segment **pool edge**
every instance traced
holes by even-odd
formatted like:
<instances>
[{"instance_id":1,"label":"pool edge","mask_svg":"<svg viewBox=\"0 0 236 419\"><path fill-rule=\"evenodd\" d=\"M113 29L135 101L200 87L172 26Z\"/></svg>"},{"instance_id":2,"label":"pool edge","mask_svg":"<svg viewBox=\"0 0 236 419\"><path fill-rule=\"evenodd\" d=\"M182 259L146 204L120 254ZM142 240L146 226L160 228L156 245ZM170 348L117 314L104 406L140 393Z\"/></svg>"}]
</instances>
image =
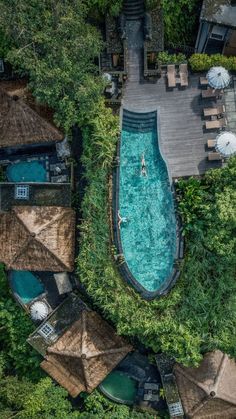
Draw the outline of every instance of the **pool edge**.
<instances>
[{"instance_id":1,"label":"pool edge","mask_svg":"<svg viewBox=\"0 0 236 419\"><path fill-rule=\"evenodd\" d=\"M126 262L123 258L123 251L118 223L119 198L120 180L120 167L119 163L120 157L120 139L119 137L117 144L116 156L117 164L113 170L112 179L112 217L113 241L117 251L117 255L114 257L117 263L117 267L122 277L130 285L146 300L151 300L159 296L163 296L167 294L175 284L181 274L178 268L178 263L181 258L179 258L181 246L180 245L183 241L180 227L181 223L179 215L176 212L175 190L169 170L167 162L163 156L159 140L159 147L161 156L166 166L170 184L170 186L174 202L175 215L176 219L176 255L171 273L158 290L154 291L149 291L140 284L135 278L131 272ZM156 125L157 135L161 135L158 128L158 109L150 111L156 113ZM122 129L123 115L123 107L121 107L120 114L120 125ZM136 113L144 113L148 114L149 112L133 112Z\"/></svg>"}]
</instances>

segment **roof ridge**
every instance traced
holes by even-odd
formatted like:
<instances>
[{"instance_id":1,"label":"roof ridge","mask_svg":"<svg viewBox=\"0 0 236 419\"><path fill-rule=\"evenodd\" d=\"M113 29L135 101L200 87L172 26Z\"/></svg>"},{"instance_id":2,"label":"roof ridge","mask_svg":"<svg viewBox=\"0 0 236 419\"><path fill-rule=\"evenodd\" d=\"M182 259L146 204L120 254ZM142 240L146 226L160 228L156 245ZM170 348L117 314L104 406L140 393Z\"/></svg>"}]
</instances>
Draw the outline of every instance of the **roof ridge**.
<instances>
[{"instance_id":1,"label":"roof ridge","mask_svg":"<svg viewBox=\"0 0 236 419\"><path fill-rule=\"evenodd\" d=\"M18 207L13 207L12 210L16 216L17 218L25 228L27 232L31 235L31 239L33 239L38 243L52 256L56 259L59 264L63 269L63 270L67 271L68 267L54 252L50 249L37 237L47 226L51 224L51 222L48 223L43 229L38 232L40 233L35 233L30 230L29 229L25 224L23 220L18 215L16 209ZM57 216L58 218L57 219L60 219L60 216L62 216L62 214L58 214ZM54 222L56 221L56 220L56 216L53 220L50 221ZM28 243L29 244L31 240L29 240Z\"/></svg>"},{"instance_id":2,"label":"roof ridge","mask_svg":"<svg viewBox=\"0 0 236 419\"><path fill-rule=\"evenodd\" d=\"M193 383L198 387L202 389L207 395L208 393L208 391L207 386L206 386L202 383L201 383L195 379L192 375L185 370L178 364L176 364L175 367L175 369L177 369L179 373L183 375L186 378Z\"/></svg>"}]
</instances>

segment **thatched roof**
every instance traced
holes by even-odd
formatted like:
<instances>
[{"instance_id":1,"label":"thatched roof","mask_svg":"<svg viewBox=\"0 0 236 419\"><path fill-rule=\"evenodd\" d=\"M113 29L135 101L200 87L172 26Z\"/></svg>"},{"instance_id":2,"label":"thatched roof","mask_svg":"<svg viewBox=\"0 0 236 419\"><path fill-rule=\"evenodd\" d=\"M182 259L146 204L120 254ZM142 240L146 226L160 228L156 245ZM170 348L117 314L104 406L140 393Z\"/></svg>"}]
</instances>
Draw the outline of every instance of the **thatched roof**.
<instances>
[{"instance_id":1,"label":"thatched roof","mask_svg":"<svg viewBox=\"0 0 236 419\"><path fill-rule=\"evenodd\" d=\"M187 418L202 419L236 419L236 362L220 351L215 351L206 354L201 364L198 368L186 368L176 363L174 370L184 410Z\"/></svg>"},{"instance_id":2,"label":"thatched roof","mask_svg":"<svg viewBox=\"0 0 236 419\"><path fill-rule=\"evenodd\" d=\"M46 360L41 363L41 367L54 379L70 393L72 397L76 397L82 391L90 392L98 386L104 379L127 354L133 348L125 342L124 339L118 336L110 325L101 318L96 312L83 310L80 318L51 346L47 350Z\"/></svg>"},{"instance_id":3,"label":"thatched roof","mask_svg":"<svg viewBox=\"0 0 236 419\"><path fill-rule=\"evenodd\" d=\"M0 261L4 263L8 269L39 271L51 271L56 272L69 271L73 271L74 255L75 229L75 214L72 209L63 207L55 207L47 206L43 207L35 206L20 206L12 208L12 212L0 213L0 240L1 246Z\"/></svg>"},{"instance_id":4,"label":"thatched roof","mask_svg":"<svg viewBox=\"0 0 236 419\"><path fill-rule=\"evenodd\" d=\"M63 136L57 128L56 128L44 119L21 99L17 96L11 96L1 89L0 90L0 148L7 147L12 147L22 145L27 145L41 143L49 143L62 140Z\"/></svg>"}]
</instances>

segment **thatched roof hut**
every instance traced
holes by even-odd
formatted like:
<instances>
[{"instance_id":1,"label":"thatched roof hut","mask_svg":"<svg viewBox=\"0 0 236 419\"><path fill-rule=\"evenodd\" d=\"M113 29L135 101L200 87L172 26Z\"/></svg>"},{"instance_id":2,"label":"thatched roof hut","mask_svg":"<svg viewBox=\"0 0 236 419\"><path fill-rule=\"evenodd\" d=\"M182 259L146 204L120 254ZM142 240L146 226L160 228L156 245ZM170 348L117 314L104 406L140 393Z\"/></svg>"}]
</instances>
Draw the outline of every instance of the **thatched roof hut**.
<instances>
[{"instance_id":1,"label":"thatched roof hut","mask_svg":"<svg viewBox=\"0 0 236 419\"><path fill-rule=\"evenodd\" d=\"M28 145L35 144L50 143L62 140L63 136L58 129L44 119L23 101L23 99L16 96L12 96L5 92L4 90L0 89L0 148L9 147L13 147L21 145Z\"/></svg>"},{"instance_id":2,"label":"thatched roof hut","mask_svg":"<svg viewBox=\"0 0 236 419\"><path fill-rule=\"evenodd\" d=\"M0 261L4 263L8 269L39 271L51 271L55 272L72 271L74 262L75 224L75 214L72 208L44 206L46 207L32 206L18 206L12 208L10 212L0 213L0 240L1 246Z\"/></svg>"},{"instance_id":3,"label":"thatched roof hut","mask_svg":"<svg viewBox=\"0 0 236 419\"><path fill-rule=\"evenodd\" d=\"M186 418L203 419L236 419L236 362L220 351L215 351L206 354L201 364L198 368L189 368L176 364L174 369L179 391L184 409Z\"/></svg>"},{"instance_id":4,"label":"thatched roof hut","mask_svg":"<svg viewBox=\"0 0 236 419\"><path fill-rule=\"evenodd\" d=\"M82 311L79 319L71 325L69 329L51 346L47 347L46 359L41 363L41 367L54 379L69 392L72 397L76 397L80 392L84 391L89 393L93 391L126 355L132 350L132 346L128 345L123 338L119 337L110 325L106 322L95 312L86 309Z\"/></svg>"}]
</instances>

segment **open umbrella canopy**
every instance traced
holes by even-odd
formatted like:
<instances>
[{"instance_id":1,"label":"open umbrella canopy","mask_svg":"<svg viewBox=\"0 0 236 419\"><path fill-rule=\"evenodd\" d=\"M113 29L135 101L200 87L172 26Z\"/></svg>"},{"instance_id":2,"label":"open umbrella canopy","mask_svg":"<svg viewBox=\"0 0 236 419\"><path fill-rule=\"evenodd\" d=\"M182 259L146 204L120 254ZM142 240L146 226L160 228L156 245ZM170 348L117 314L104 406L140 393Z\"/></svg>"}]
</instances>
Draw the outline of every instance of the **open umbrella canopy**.
<instances>
[{"instance_id":1,"label":"open umbrella canopy","mask_svg":"<svg viewBox=\"0 0 236 419\"><path fill-rule=\"evenodd\" d=\"M32 319L35 320L40 320L40 321L44 319L48 316L49 312L48 306L43 302L41 301L37 301L33 303L30 308L30 314Z\"/></svg>"},{"instance_id":2,"label":"open umbrella canopy","mask_svg":"<svg viewBox=\"0 0 236 419\"><path fill-rule=\"evenodd\" d=\"M229 73L224 67L218 66L216 67L212 67L208 72L206 77L207 77L209 85L213 88L216 89L223 89L229 85L230 81L230 77Z\"/></svg>"},{"instance_id":3,"label":"open umbrella canopy","mask_svg":"<svg viewBox=\"0 0 236 419\"><path fill-rule=\"evenodd\" d=\"M228 157L232 156L232 155L236 154L236 136L234 133L230 132L223 132L217 136L216 141L216 150L222 154L223 156Z\"/></svg>"}]
</instances>

